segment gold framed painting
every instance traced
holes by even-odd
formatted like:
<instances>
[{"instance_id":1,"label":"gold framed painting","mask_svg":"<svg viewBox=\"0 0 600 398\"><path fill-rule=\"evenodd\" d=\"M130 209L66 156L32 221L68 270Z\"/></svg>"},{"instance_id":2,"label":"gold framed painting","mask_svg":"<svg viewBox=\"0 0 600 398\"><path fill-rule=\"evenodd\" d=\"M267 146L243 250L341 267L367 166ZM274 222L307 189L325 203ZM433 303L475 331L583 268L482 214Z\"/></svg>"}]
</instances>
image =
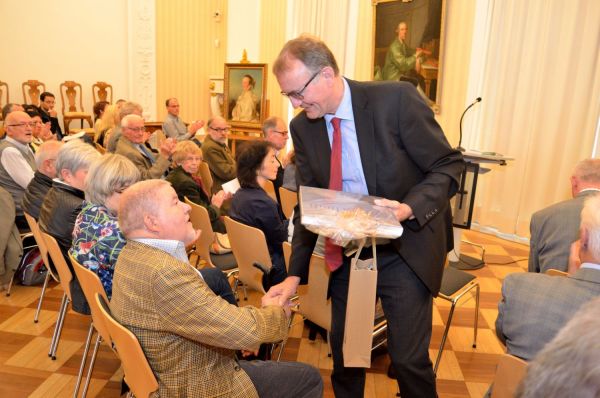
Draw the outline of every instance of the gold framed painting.
<instances>
[{"instance_id":1,"label":"gold framed painting","mask_svg":"<svg viewBox=\"0 0 600 398\"><path fill-rule=\"evenodd\" d=\"M225 63L224 80L224 114L227 121L232 127L243 128L260 129L266 116L267 64L233 63Z\"/></svg>"},{"instance_id":2,"label":"gold framed painting","mask_svg":"<svg viewBox=\"0 0 600 398\"><path fill-rule=\"evenodd\" d=\"M374 8L373 17L374 42L373 49L374 80L380 80L407 81L414 85L435 112L439 112L443 47L444 18L445 0L374 0L372 4Z\"/></svg>"}]
</instances>

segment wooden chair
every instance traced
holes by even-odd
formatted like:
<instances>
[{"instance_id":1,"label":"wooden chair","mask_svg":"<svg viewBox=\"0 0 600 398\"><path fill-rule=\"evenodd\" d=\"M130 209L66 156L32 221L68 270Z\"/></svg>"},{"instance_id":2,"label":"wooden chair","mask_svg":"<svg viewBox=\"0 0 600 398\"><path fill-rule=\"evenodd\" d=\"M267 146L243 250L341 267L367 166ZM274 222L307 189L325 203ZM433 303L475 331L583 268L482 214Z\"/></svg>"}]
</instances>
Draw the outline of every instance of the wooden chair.
<instances>
[{"instance_id":1,"label":"wooden chair","mask_svg":"<svg viewBox=\"0 0 600 398\"><path fill-rule=\"evenodd\" d=\"M210 194L212 192L213 180L208 163L204 161L202 161L199 166L199 169L198 174L200 177L204 185L204 187L209 193Z\"/></svg>"},{"instance_id":2,"label":"wooden chair","mask_svg":"<svg viewBox=\"0 0 600 398\"><path fill-rule=\"evenodd\" d=\"M92 91L94 103L101 101L106 101L112 104L113 100L113 89L112 85L102 81L98 81L92 85Z\"/></svg>"},{"instance_id":3,"label":"wooden chair","mask_svg":"<svg viewBox=\"0 0 600 398\"><path fill-rule=\"evenodd\" d=\"M500 359L497 368L492 389L491 398L513 398L520 383L525 376L527 371L527 362L519 358L509 354L504 354Z\"/></svg>"},{"instance_id":4,"label":"wooden chair","mask_svg":"<svg viewBox=\"0 0 600 398\"><path fill-rule=\"evenodd\" d=\"M7 83L6 82L0 81L0 109L10 102L9 99L9 88ZM2 120L2 116L0 112L0 120Z\"/></svg>"},{"instance_id":5,"label":"wooden chair","mask_svg":"<svg viewBox=\"0 0 600 398\"><path fill-rule=\"evenodd\" d=\"M244 224L236 221L227 216L224 219L232 251L235 257L239 272L234 289L235 291L239 280L243 285L245 300L247 300L246 290L246 286L261 293L265 293L262 282L264 273L252 264L260 263L266 270L270 270L272 266L271 260L264 233L259 229Z\"/></svg>"},{"instance_id":6,"label":"wooden chair","mask_svg":"<svg viewBox=\"0 0 600 398\"><path fill-rule=\"evenodd\" d=\"M567 272L562 271L555 269L549 269L545 271L545 275L546 274L550 276L560 276L565 277L569 275Z\"/></svg>"},{"instance_id":7,"label":"wooden chair","mask_svg":"<svg viewBox=\"0 0 600 398\"><path fill-rule=\"evenodd\" d=\"M276 202L278 202L277 199L273 182L269 180L266 180L263 188L266 193Z\"/></svg>"},{"instance_id":8,"label":"wooden chair","mask_svg":"<svg viewBox=\"0 0 600 398\"><path fill-rule=\"evenodd\" d=\"M36 106L40 106L40 94L46 91L46 87L44 83L37 80L28 80L22 83L22 88L23 98L24 104L32 104Z\"/></svg>"},{"instance_id":9,"label":"wooden chair","mask_svg":"<svg viewBox=\"0 0 600 398\"><path fill-rule=\"evenodd\" d=\"M114 319L106 301L100 294L95 294L95 301L103 322L106 324L114 349L121 361L124 373L124 378L131 391L128 395L128 397L134 396L138 398L150 397L152 393L158 390L158 383L139 342L135 335Z\"/></svg>"},{"instance_id":10,"label":"wooden chair","mask_svg":"<svg viewBox=\"0 0 600 398\"><path fill-rule=\"evenodd\" d=\"M49 254L54 264L59 275L61 286L64 292L62 299L55 329L51 343L50 350L48 355L54 360L56 359L56 353L68 305L72 301L70 287L70 282L72 279L72 274L63 256L59 246L55 238L42 231L40 232L45 243Z\"/></svg>"},{"instance_id":11,"label":"wooden chair","mask_svg":"<svg viewBox=\"0 0 600 398\"><path fill-rule=\"evenodd\" d=\"M100 295L104 300L108 301L104 288L97 274L81 265L71 254L70 259L73 266L74 270L83 292L90 307L92 319L90 325L75 387L74 397L77 397L91 342L94 331L98 331L96 340L88 368L86 379L82 393L82 397L86 396L100 343L104 341L111 347L110 334L98 307L98 303L95 299L96 294Z\"/></svg>"},{"instance_id":12,"label":"wooden chair","mask_svg":"<svg viewBox=\"0 0 600 398\"><path fill-rule=\"evenodd\" d=\"M298 202L297 192L292 191L283 187L279 187L279 192L281 203L282 210L286 218L290 219L293 213L294 208Z\"/></svg>"},{"instance_id":13,"label":"wooden chair","mask_svg":"<svg viewBox=\"0 0 600 398\"><path fill-rule=\"evenodd\" d=\"M185 196L185 202L191 207L190 220L195 230L199 228L202 232L199 238L195 243L194 252L211 267L219 269L225 273L228 278L238 272L236 260L233 253L219 254L214 254L210 252L210 248L215 236L207 209L191 201Z\"/></svg>"},{"instance_id":14,"label":"wooden chair","mask_svg":"<svg viewBox=\"0 0 600 398\"><path fill-rule=\"evenodd\" d=\"M449 266L444 269L440 291L438 297L451 302L450 312L446 321L445 328L436 360L434 366L434 373L436 373L441 360L442 355L456 305L462 297L473 289L475 289L475 298L476 302L474 318L474 329L473 348L476 348L477 329L478 319L479 304L480 286L475 276Z\"/></svg>"},{"instance_id":15,"label":"wooden chair","mask_svg":"<svg viewBox=\"0 0 600 398\"><path fill-rule=\"evenodd\" d=\"M92 115L85 112L83 107L82 92L82 85L73 81L66 81L60 84L60 90L62 105L63 121L64 123L65 135L69 135L70 133L69 125L72 120L80 120L82 130L84 119L88 123L90 128L93 129L93 122Z\"/></svg>"}]
</instances>

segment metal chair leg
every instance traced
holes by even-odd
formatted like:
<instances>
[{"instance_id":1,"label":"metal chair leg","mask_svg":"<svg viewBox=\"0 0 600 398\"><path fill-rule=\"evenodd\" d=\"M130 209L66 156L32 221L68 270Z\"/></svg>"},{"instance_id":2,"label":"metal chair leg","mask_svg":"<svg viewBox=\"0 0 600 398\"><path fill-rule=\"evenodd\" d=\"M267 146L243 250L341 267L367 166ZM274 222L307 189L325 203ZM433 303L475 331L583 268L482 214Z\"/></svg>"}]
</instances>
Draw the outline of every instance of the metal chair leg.
<instances>
[{"instance_id":1,"label":"metal chair leg","mask_svg":"<svg viewBox=\"0 0 600 398\"><path fill-rule=\"evenodd\" d=\"M434 368L434 374L437 374L437 371L442 355L451 322L455 308L457 302L453 300L448 318L446 322L446 324L440 347L438 353L435 363Z\"/></svg>"},{"instance_id":2,"label":"metal chair leg","mask_svg":"<svg viewBox=\"0 0 600 398\"><path fill-rule=\"evenodd\" d=\"M280 348L277 359L277 362L279 362L281 358L283 352L285 348L287 341L287 339L289 335L289 331L291 328L294 316L294 314L293 312L290 316L288 323L288 335L281 343Z\"/></svg>"},{"instance_id":3,"label":"metal chair leg","mask_svg":"<svg viewBox=\"0 0 600 398\"><path fill-rule=\"evenodd\" d=\"M239 283L240 283L238 278L236 277L235 277L233 289L235 299L237 300L235 301L239 301L239 296L238 291Z\"/></svg>"},{"instance_id":4,"label":"metal chair leg","mask_svg":"<svg viewBox=\"0 0 600 398\"><path fill-rule=\"evenodd\" d=\"M5 296L8 297L10 296L10 294L16 273L16 271L14 271L9 283Z\"/></svg>"},{"instance_id":5,"label":"metal chair leg","mask_svg":"<svg viewBox=\"0 0 600 398\"><path fill-rule=\"evenodd\" d=\"M34 316L34 323L38 323L39 315L41 308L45 292L49 282L51 276L49 271L46 275L38 303L38 304L35 315Z\"/></svg>"},{"instance_id":6,"label":"metal chair leg","mask_svg":"<svg viewBox=\"0 0 600 398\"><path fill-rule=\"evenodd\" d=\"M93 322L91 322L87 336L86 341L84 348L84 352L82 358L78 374L73 394L73 398L77 398L85 366L90 345L92 336L94 332ZM82 397L86 396L84 394Z\"/></svg>"},{"instance_id":7,"label":"metal chair leg","mask_svg":"<svg viewBox=\"0 0 600 398\"><path fill-rule=\"evenodd\" d=\"M480 297L480 287L478 283L476 286L476 305L475 309L474 326L474 336L472 348L476 348L477 344L476 343L478 327L478 317Z\"/></svg>"},{"instance_id":8,"label":"metal chair leg","mask_svg":"<svg viewBox=\"0 0 600 398\"><path fill-rule=\"evenodd\" d=\"M244 296L244 300L246 301L248 300L247 291L246 285L242 283L242 285Z\"/></svg>"},{"instance_id":9,"label":"metal chair leg","mask_svg":"<svg viewBox=\"0 0 600 398\"><path fill-rule=\"evenodd\" d=\"M332 352L330 340L330 332L328 329L327 333L327 337L328 353L328 357L332 357Z\"/></svg>"},{"instance_id":10,"label":"metal chair leg","mask_svg":"<svg viewBox=\"0 0 600 398\"><path fill-rule=\"evenodd\" d=\"M90 362L88 366L88 371L85 384L82 393L81 398L85 398L87 394L89 386L91 379L92 373L100 344L102 340L101 336L98 334Z\"/></svg>"},{"instance_id":11,"label":"metal chair leg","mask_svg":"<svg viewBox=\"0 0 600 398\"><path fill-rule=\"evenodd\" d=\"M66 314L69 300L65 292L63 299L61 303L61 308L58 315L57 322L54 333L49 354L52 360L56 360L56 353L64 321Z\"/></svg>"}]
</instances>

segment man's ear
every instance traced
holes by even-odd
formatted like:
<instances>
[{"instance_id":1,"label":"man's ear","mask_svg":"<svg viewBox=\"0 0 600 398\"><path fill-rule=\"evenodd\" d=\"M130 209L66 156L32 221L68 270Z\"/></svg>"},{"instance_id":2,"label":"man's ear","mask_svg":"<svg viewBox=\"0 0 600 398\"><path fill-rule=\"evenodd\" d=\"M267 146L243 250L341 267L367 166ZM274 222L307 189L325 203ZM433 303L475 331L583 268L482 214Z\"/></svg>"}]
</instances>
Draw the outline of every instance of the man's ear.
<instances>
[{"instance_id":1,"label":"man's ear","mask_svg":"<svg viewBox=\"0 0 600 398\"><path fill-rule=\"evenodd\" d=\"M574 175L570 177L571 189L573 198L574 197L579 193L579 179L575 176Z\"/></svg>"},{"instance_id":2,"label":"man's ear","mask_svg":"<svg viewBox=\"0 0 600 398\"><path fill-rule=\"evenodd\" d=\"M71 182L72 176L71 172L67 169L61 169L59 173L58 173L61 180L66 182L70 184Z\"/></svg>"},{"instance_id":3,"label":"man's ear","mask_svg":"<svg viewBox=\"0 0 600 398\"><path fill-rule=\"evenodd\" d=\"M589 233L587 229L588 228L582 227L580 229L580 240L581 250L586 252L588 251L589 237Z\"/></svg>"},{"instance_id":4,"label":"man's ear","mask_svg":"<svg viewBox=\"0 0 600 398\"><path fill-rule=\"evenodd\" d=\"M156 218L154 215L146 213L145 215L144 213L143 219L144 225L147 231L154 233L158 233L160 230L160 228Z\"/></svg>"},{"instance_id":5,"label":"man's ear","mask_svg":"<svg viewBox=\"0 0 600 398\"><path fill-rule=\"evenodd\" d=\"M332 67L328 66L324 67L321 72L323 78L325 78L328 82L332 82L335 77L335 73Z\"/></svg>"}]
</instances>

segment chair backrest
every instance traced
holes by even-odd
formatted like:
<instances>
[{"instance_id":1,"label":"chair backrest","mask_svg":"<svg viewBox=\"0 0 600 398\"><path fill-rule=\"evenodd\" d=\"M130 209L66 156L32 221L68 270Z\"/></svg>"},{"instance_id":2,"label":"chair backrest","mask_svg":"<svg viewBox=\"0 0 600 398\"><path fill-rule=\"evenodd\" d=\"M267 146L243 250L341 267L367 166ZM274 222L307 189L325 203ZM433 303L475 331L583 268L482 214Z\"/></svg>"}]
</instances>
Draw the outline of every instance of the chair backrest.
<instances>
[{"instance_id":1,"label":"chair backrest","mask_svg":"<svg viewBox=\"0 0 600 398\"><path fill-rule=\"evenodd\" d=\"M106 101L112 104L113 100L113 90L112 85L102 81L98 81L92 85L92 91L94 103L101 101Z\"/></svg>"},{"instance_id":2,"label":"chair backrest","mask_svg":"<svg viewBox=\"0 0 600 398\"><path fill-rule=\"evenodd\" d=\"M308 284L299 286L298 290L299 304L299 313L309 320L328 331L331 330L331 301L327 296L330 272L325 263L324 257L317 255L313 253L310 262L310 270ZM291 244L288 242L283 242L283 250L286 266L288 267L291 254Z\"/></svg>"},{"instance_id":3,"label":"chair backrest","mask_svg":"<svg viewBox=\"0 0 600 398\"><path fill-rule=\"evenodd\" d=\"M5 82L0 81L0 109L5 105L9 103L9 88L7 83ZM2 117L0 113L0 120L2 120Z\"/></svg>"},{"instance_id":4,"label":"chair backrest","mask_svg":"<svg viewBox=\"0 0 600 398\"><path fill-rule=\"evenodd\" d=\"M297 192L292 191L283 187L279 187L279 192L282 210L285 216L288 220L292 215L294 208L298 202Z\"/></svg>"},{"instance_id":5,"label":"chair backrest","mask_svg":"<svg viewBox=\"0 0 600 398\"><path fill-rule=\"evenodd\" d=\"M140 398L149 397L152 393L158 389L158 383L139 342L134 334L114 319L107 303L101 295L96 294L95 299L99 312L107 326L114 348L121 361L124 373L124 378L135 397Z\"/></svg>"},{"instance_id":6,"label":"chair backrest","mask_svg":"<svg viewBox=\"0 0 600 398\"><path fill-rule=\"evenodd\" d=\"M550 276L561 276L565 277L569 275L567 274L569 273L555 269L547 269L544 273Z\"/></svg>"},{"instance_id":7,"label":"chair backrest","mask_svg":"<svg viewBox=\"0 0 600 398\"><path fill-rule=\"evenodd\" d=\"M70 282L72 279L72 274L69 268L57 242L55 238L48 234L42 231L40 232L47 247L48 252L59 275L60 282L61 286L69 299L72 301L71 296L70 286Z\"/></svg>"},{"instance_id":8,"label":"chair backrest","mask_svg":"<svg viewBox=\"0 0 600 398\"><path fill-rule=\"evenodd\" d=\"M504 354L499 361L494 379L494 382L491 397L494 398L510 398L514 397L518 386L523 378L525 377L527 369L527 362L510 354Z\"/></svg>"},{"instance_id":9,"label":"chair backrest","mask_svg":"<svg viewBox=\"0 0 600 398\"><path fill-rule=\"evenodd\" d=\"M236 221L226 216L224 219L232 251L238 265L239 273L239 280L253 289L264 294L264 289L262 283L263 272L252 265L255 263L261 263L265 268L270 269L272 265L264 234L261 230Z\"/></svg>"},{"instance_id":10,"label":"chair backrest","mask_svg":"<svg viewBox=\"0 0 600 398\"><path fill-rule=\"evenodd\" d=\"M24 104L32 104L39 107L40 101L40 94L46 91L46 87L45 84L37 80L28 80L22 83L22 88L23 98Z\"/></svg>"},{"instance_id":11,"label":"chair backrest","mask_svg":"<svg viewBox=\"0 0 600 398\"><path fill-rule=\"evenodd\" d=\"M205 188L209 194L212 192L213 180L208 163L204 161L202 161L199 166L198 174L200 177Z\"/></svg>"},{"instance_id":12,"label":"chair backrest","mask_svg":"<svg viewBox=\"0 0 600 398\"><path fill-rule=\"evenodd\" d=\"M266 193L276 202L277 202L277 197L276 197L274 185L272 181L268 180L266 180L264 185L263 188Z\"/></svg>"},{"instance_id":13,"label":"chair backrest","mask_svg":"<svg viewBox=\"0 0 600 398\"><path fill-rule=\"evenodd\" d=\"M94 295L98 294L103 297L104 300L108 301L104 288L97 274L81 265L72 255L69 255L74 270L90 308L94 327L106 343L111 347L111 341L110 334L103 316L99 313L100 309Z\"/></svg>"},{"instance_id":14,"label":"chair backrest","mask_svg":"<svg viewBox=\"0 0 600 398\"><path fill-rule=\"evenodd\" d=\"M48 249L44 239L41 234L41 231L37 222L31 215L24 211L24 215L32 233L40 251L42 258L46 267L48 271L55 281L59 282L59 276L55 274L53 268L49 265L48 254Z\"/></svg>"},{"instance_id":15,"label":"chair backrest","mask_svg":"<svg viewBox=\"0 0 600 398\"><path fill-rule=\"evenodd\" d=\"M210 257L210 246L214 239L214 231L213 231L208 212L204 207L191 201L185 196L185 203L191 206L190 220L195 230L196 229L201 229L201 235L195 243L197 254L212 267L214 267Z\"/></svg>"},{"instance_id":16,"label":"chair backrest","mask_svg":"<svg viewBox=\"0 0 600 398\"><path fill-rule=\"evenodd\" d=\"M60 89L62 105L62 113L69 112L84 112L83 104L82 99L82 85L74 81L66 81L60 84Z\"/></svg>"}]
</instances>

